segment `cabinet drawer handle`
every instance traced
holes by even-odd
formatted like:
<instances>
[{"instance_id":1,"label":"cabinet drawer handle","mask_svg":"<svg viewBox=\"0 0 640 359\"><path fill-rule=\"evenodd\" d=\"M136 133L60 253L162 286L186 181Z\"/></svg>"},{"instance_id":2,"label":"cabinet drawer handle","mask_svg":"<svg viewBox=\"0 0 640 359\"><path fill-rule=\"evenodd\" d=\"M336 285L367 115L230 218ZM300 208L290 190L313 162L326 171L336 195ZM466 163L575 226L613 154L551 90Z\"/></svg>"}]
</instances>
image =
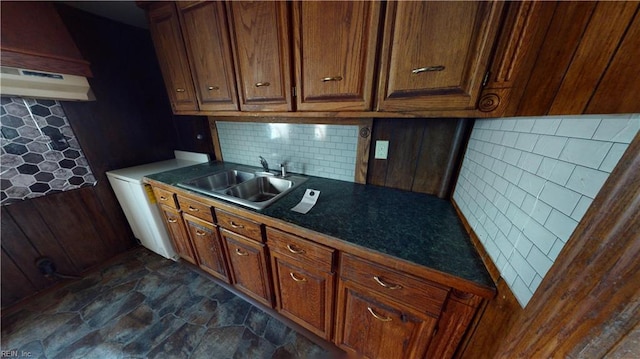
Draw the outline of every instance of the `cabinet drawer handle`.
<instances>
[{"instance_id":1,"label":"cabinet drawer handle","mask_svg":"<svg viewBox=\"0 0 640 359\"><path fill-rule=\"evenodd\" d=\"M257 87L266 87L270 86L270 83L268 82L259 82L254 85Z\"/></svg>"},{"instance_id":2,"label":"cabinet drawer handle","mask_svg":"<svg viewBox=\"0 0 640 359\"><path fill-rule=\"evenodd\" d=\"M201 236L205 236L206 234L206 232L198 230L196 230L196 235Z\"/></svg>"},{"instance_id":3,"label":"cabinet drawer handle","mask_svg":"<svg viewBox=\"0 0 640 359\"><path fill-rule=\"evenodd\" d=\"M234 228L244 228L244 226L242 225L237 224L233 221L229 221L229 224Z\"/></svg>"},{"instance_id":4,"label":"cabinet drawer handle","mask_svg":"<svg viewBox=\"0 0 640 359\"><path fill-rule=\"evenodd\" d=\"M293 280L297 282L306 282L307 280L307 279L303 277L301 278L296 277L296 275L292 272L290 272L290 275Z\"/></svg>"},{"instance_id":5,"label":"cabinet drawer handle","mask_svg":"<svg viewBox=\"0 0 640 359\"><path fill-rule=\"evenodd\" d=\"M217 86L208 86L208 90L210 91L215 90L219 90L219 87Z\"/></svg>"},{"instance_id":6,"label":"cabinet drawer handle","mask_svg":"<svg viewBox=\"0 0 640 359\"><path fill-rule=\"evenodd\" d=\"M240 250L239 248L236 248L235 251L236 254L240 256L248 256L249 254Z\"/></svg>"},{"instance_id":7,"label":"cabinet drawer handle","mask_svg":"<svg viewBox=\"0 0 640 359\"><path fill-rule=\"evenodd\" d=\"M402 288L402 286L398 284L393 285L386 283L378 276L374 276L373 279L381 286L385 288L393 290Z\"/></svg>"},{"instance_id":8,"label":"cabinet drawer handle","mask_svg":"<svg viewBox=\"0 0 640 359\"><path fill-rule=\"evenodd\" d=\"M168 218L168 222L171 223L176 223L177 221L177 219L173 218Z\"/></svg>"},{"instance_id":9,"label":"cabinet drawer handle","mask_svg":"<svg viewBox=\"0 0 640 359\"><path fill-rule=\"evenodd\" d=\"M181 92L185 92L185 89L183 88L176 88L176 92L181 93Z\"/></svg>"},{"instance_id":10,"label":"cabinet drawer handle","mask_svg":"<svg viewBox=\"0 0 640 359\"><path fill-rule=\"evenodd\" d=\"M377 319L384 322L388 322L392 320L392 318L388 317L384 317L380 315L375 313L371 307L367 307L367 309L372 316Z\"/></svg>"},{"instance_id":11,"label":"cabinet drawer handle","mask_svg":"<svg viewBox=\"0 0 640 359\"><path fill-rule=\"evenodd\" d=\"M159 196L160 200L165 201L167 201L168 198L164 196L160 196L160 198Z\"/></svg>"},{"instance_id":12,"label":"cabinet drawer handle","mask_svg":"<svg viewBox=\"0 0 640 359\"><path fill-rule=\"evenodd\" d=\"M440 65L438 66L430 66L413 69L412 72L414 74L418 74L424 72L430 72L443 71L445 68L445 66Z\"/></svg>"},{"instance_id":13,"label":"cabinet drawer handle","mask_svg":"<svg viewBox=\"0 0 640 359\"><path fill-rule=\"evenodd\" d=\"M193 212L197 212L200 210L191 206L189 206L188 209L189 211Z\"/></svg>"},{"instance_id":14,"label":"cabinet drawer handle","mask_svg":"<svg viewBox=\"0 0 640 359\"><path fill-rule=\"evenodd\" d=\"M290 245L292 244L287 244L287 248L291 253L298 254L304 253L304 250L302 249L297 249L292 246Z\"/></svg>"},{"instance_id":15,"label":"cabinet drawer handle","mask_svg":"<svg viewBox=\"0 0 640 359\"><path fill-rule=\"evenodd\" d=\"M341 81L343 78L340 76L336 76L332 77L325 77L321 79L322 82L337 81Z\"/></svg>"}]
</instances>

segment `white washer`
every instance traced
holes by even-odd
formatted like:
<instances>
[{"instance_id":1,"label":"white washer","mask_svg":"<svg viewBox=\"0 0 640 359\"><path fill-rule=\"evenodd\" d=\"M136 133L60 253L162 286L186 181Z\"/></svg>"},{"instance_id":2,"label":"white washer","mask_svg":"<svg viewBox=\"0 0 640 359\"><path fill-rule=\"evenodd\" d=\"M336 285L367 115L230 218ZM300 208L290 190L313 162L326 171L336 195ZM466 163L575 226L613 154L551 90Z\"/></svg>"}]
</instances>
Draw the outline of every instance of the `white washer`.
<instances>
[{"instance_id":1,"label":"white washer","mask_svg":"<svg viewBox=\"0 0 640 359\"><path fill-rule=\"evenodd\" d=\"M174 159L106 172L106 174L133 232L134 236L147 248L167 258L175 260L179 257L173 247L172 243L164 225L160 211L156 203L152 203L147 193L151 190L149 186L142 183L142 178L148 175L185 167L209 161L209 155L198 153L179 151L174 151L175 155Z\"/></svg>"}]
</instances>

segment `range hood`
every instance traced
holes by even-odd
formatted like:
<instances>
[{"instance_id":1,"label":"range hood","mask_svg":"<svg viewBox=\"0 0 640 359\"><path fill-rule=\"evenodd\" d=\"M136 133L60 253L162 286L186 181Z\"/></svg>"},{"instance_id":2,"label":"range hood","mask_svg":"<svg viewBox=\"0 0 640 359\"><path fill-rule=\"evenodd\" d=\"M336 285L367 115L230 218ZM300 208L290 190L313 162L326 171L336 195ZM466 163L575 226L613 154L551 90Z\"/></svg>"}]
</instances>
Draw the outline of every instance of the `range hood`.
<instances>
[{"instance_id":1,"label":"range hood","mask_svg":"<svg viewBox=\"0 0 640 359\"><path fill-rule=\"evenodd\" d=\"M18 96L30 98L59 100L66 101L93 101L95 98L92 92L86 77L33 70L12 67L0 66L0 94L3 96Z\"/></svg>"}]
</instances>

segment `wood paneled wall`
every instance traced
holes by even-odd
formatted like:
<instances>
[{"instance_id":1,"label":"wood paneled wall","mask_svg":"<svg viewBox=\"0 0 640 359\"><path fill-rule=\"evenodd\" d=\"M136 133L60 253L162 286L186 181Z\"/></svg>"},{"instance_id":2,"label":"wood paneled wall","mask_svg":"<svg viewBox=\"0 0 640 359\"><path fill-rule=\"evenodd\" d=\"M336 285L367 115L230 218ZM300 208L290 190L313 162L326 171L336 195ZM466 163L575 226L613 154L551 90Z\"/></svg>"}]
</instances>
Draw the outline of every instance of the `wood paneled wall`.
<instances>
[{"instance_id":1,"label":"wood paneled wall","mask_svg":"<svg viewBox=\"0 0 640 359\"><path fill-rule=\"evenodd\" d=\"M98 182L96 186L36 198L2 207L1 219L2 253L2 308L54 284L41 275L35 265L35 260L41 256L52 257L60 273L76 275L133 246L135 242L130 229L105 176L105 171L170 158L177 143L173 118L149 35L147 31L117 23L64 6L58 6L58 10L85 59L91 62L94 77L89 81L98 101L92 102L64 102L63 107Z\"/></svg>"},{"instance_id":2,"label":"wood paneled wall","mask_svg":"<svg viewBox=\"0 0 640 359\"><path fill-rule=\"evenodd\" d=\"M374 119L367 179L367 183L370 184L436 195L442 198L448 198L452 185L452 179L456 178L459 166L461 150L466 144L474 120L462 119ZM375 152L376 140L389 140L389 150L387 160L375 159Z\"/></svg>"}]
</instances>

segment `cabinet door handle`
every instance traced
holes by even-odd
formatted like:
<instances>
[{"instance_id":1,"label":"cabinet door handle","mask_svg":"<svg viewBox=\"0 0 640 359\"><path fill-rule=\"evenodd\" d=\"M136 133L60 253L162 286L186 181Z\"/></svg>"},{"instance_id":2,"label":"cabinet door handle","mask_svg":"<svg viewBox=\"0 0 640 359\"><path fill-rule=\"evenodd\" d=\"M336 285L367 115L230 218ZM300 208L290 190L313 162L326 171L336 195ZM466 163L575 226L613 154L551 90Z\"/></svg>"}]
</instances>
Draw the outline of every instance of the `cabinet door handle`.
<instances>
[{"instance_id":1,"label":"cabinet door handle","mask_svg":"<svg viewBox=\"0 0 640 359\"><path fill-rule=\"evenodd\" d=\"M378 276L374 276L373 279L381 286L385 288L393 290L402 288L402 286L398 284L390 284L386 283Z\"/></svg>"},{"instance_id":2,"label":"cabinet door handle","mask_svg":"<svg viewBox=\"0 0 640 359\"><path fill-rule=\"evenodd\" d=\"M176 92L181 93L181 92L185 92L185 89L183 88L176 88Z\"/></svg>"},{"instance_id":3,"label":"cabinet door handle","mask_svg":"<svg viewBox=\"0 0 640 359\"><path fill-rule=\"evenodd\" d=\"M254 85L257 87L266 87L270 86L270 83L268 82L259 82Z\"/></svg>"},{"instance_id":4,"label":"cabinet door handle","mask_svg":"<svg viewBox=\"0 0 640 359\"><path fill-rule=\"evenodd\" d=\"M237 224L233 221L229 221L229 224L234 228L244 228L244 226L242 225Z\"/></svg>"},{"instance_id":5,"label":"cabinet door handle","mask_svg":"<svg viewBox=\"0 0 640 359\"><path fill-rule=\"evenodd\" d=\"M171 223L176 223L177 221L177 219L173 218L168 218L168 222Z\"/></svg>"},{"instance_id":6,"label":"cabinet door handle","mask_svg":"<svg viewBox=\"0 0 640 359\"><path fill-rule=\"evenodd\" d=\"M167 197L163 196L158 197L161 199L159 200L166 201L167 201Z\"/></svg>"},{"instance_id":7,"label":"cabinet door handle","mask_svg":"<svg viewBox=\"0 0 640 359\"><path fill-rule=\"evenodd\" d=\"M240 256L248 256L249 254L240 250L239 248L236 248L235 251L236 254Z\"/></svg>"},{"instance_id":8,"label":"cabinet door handle","mask_svg":"<svg viewBox=\"0 0 640 359\"><path fill-rule=\"evenodd\" d=\"M191 206L189 206L188 209L189 211L193 212L197 212L200 210Z\"/></svg>"},{"instance_id":9,"label":"cabinet door handle","mask_svg":"<svg viewBox=\"0 0 640 359\"><path fill-rule=\"evenodd\" d=\"M196 235L201 236L205 236L206 234L206 232L198 230L196 230Z\"/></svg>"},{"instance_id":10,"label":"cabinet door handle","mask_svg":"<svg viewBox=\"0 0 640 359\"><path fill-rule=\"evenodd\" d=\"M389 317L385 317L375 313L373 309L371 307L367 307L367 309L372 316L377 319L384 322L388 322L392 320L393 319Z\"/></svg>"},{"instance_id":11,"label":"cabinet door handle","mask_svg":"<svg viewBox=\"0 0 640 359\"><path fill-rule=\"evenodd\" d=\"M297 282L306 282L307 280L307 279L303 277L301 278L296 277L296 275L292 272L290 272L290 275L293 280Z\"/></svg>"},{"instance_id":12,"label":"cabinet door handle","mask_svg":"<svg viewBox=\"0 0 640 359\"><path fill-rule=\"evenodd\" d=\"M414 74L418 74L424 72L432 72L443 71L445 68L445 66L439 65L437 66L429 66L417 68L412 70L413 75Z\"/></svg>"},{"instance_id":13,"label":"cabinet door handle","mask_svg":"<svg viewBox=\"0 0 640 359\"><path fill-rule=\"evenodd\" d=\"M217 86L208 86L207 90L208 89L210 91L215 90L219 90L219 87Z\"/></svg>"},{"instance_id":14,"label":"cabinet door handle","mask_svg":"<svg viewBox=\"0 0 640 359\"><path fill-rule=\"evenodd\" d=\"M291 244L287 244L287 248L291 253L298 254L304 253L304 250L302 249L298 249L294 248Z\"/></svg>"},{"instance_id":15,"label":"cabinet door handle","mask_svg":"<svg viewBox=\"0 0 640 359\"><path fill-rule=\"evenodd\" d=\"M336 76L332 77L325 77L321 79L322 82L337 81L341 81L343 78L340 76Z\"/></svg>"}]
</instances>

